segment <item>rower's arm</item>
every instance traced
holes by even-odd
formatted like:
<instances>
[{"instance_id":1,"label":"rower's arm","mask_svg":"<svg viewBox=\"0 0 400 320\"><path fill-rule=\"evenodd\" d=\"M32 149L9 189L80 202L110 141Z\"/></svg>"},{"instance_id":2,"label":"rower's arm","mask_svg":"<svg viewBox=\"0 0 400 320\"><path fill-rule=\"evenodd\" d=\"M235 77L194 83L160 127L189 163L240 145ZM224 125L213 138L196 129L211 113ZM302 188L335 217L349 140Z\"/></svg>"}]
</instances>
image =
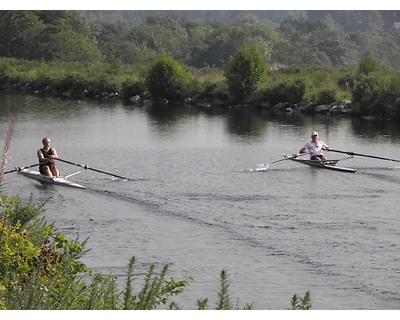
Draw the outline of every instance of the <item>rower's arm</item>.
<instances>
[{"instance_id":1,"label":"rower's arm","mask_svg":"<svg viewBox=\"0 0 400 320\"><path fill-rule=\"evenodd\" d=\"M52 159L57 159L58 157L56 149L52 148L53 152L52 156L51 154L50 157Z\"/></svg>"},{"instance_id":2,"label":"rower's arm","mask_svg":"<svg viewBox=\"0 0 400 320\"><path fill-rule=\"evenodd\" d=\"M44 157L42 151L39 149L37 152L37 157L38 155L39 162L43 162L47 161Z\"/></svg>"}]
</instances>

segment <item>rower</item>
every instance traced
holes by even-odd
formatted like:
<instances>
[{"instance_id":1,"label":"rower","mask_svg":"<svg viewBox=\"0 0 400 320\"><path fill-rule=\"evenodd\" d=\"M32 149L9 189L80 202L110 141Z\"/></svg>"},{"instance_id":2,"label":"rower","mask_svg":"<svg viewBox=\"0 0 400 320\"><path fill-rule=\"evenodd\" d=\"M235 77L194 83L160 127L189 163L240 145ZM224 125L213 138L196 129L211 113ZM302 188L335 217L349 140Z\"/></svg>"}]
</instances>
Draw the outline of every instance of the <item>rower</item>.
<instances>
[{"instance_id":1,"label":"rower","mask_svg":"<svg viewBox=\"0 0 400 320\"><path fill-rule=\"evenodd\" d=\"M56 149L51 147L51 140L47 137L46 137L42 139L43 148L42 148L37 151L37 155L40 163L39 170L41 174L52 177L57 177L60 175L58 170L55 164L55 159L57 159L57 153Z\"/></svg>"},{"instance_id":2,"label":"rower","mask_svg":"<svg viewBox=\"0 0 400 320\"><path fill-rule=\"evenodd\" d=\"M314 131L313 131L311 135L311 141L307 141L303 148L299 151L300 154L308 152L310 153L310 160L326 161L327 159L324 155L322 151L325 150L329 150L330 148L329 146L322 141L319 140L319 136L318 132Z\"/></svg>"}]
</instances>

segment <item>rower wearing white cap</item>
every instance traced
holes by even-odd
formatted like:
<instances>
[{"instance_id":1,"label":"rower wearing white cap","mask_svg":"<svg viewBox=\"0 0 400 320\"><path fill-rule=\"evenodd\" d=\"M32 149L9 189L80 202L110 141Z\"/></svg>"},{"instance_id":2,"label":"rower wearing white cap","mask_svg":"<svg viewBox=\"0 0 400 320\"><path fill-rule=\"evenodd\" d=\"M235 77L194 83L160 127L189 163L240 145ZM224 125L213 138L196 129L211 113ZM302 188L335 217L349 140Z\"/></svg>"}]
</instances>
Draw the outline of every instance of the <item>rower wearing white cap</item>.
<instances>
[{"instance_id":1,"label":"rower wearing white cap","mask_svg":"<svg viewBox=\"0 0 400 320\"><path fill-rule=\"evenodd\" d=\"M327 160L323 153L324 150L329 150L330 148L329 146L322 141L319 140L319 136L318 132L314 131L313 131L311 135L312 140L307 142L303 148L298 152L300 153L304 153L309 152L310 154L310 159L313 160Z\"/></svg>"}]
</instances>

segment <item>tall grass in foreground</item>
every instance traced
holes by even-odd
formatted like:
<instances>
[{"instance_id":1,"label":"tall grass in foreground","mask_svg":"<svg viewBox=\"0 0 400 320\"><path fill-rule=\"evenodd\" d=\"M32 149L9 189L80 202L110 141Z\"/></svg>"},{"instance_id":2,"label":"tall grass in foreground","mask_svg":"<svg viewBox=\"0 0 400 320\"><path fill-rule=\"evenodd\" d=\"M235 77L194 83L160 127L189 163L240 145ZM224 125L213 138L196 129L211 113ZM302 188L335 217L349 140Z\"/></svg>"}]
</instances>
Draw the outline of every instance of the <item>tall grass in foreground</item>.
<instances>
[{"instance_id":1,"label":"tall grass in foreground","mask_svg":"<svg viewBox=\"0 0 400 320\"><path fill-rule=\"evenodd\" d=\"M14 118L11 114L9 122L9 128L6 137L3 150L1 163L0 170L0 188L1 186L3 181L4 175L4 171L8 162L8 155L14 128Z\"/></svg>"}]
</instances>

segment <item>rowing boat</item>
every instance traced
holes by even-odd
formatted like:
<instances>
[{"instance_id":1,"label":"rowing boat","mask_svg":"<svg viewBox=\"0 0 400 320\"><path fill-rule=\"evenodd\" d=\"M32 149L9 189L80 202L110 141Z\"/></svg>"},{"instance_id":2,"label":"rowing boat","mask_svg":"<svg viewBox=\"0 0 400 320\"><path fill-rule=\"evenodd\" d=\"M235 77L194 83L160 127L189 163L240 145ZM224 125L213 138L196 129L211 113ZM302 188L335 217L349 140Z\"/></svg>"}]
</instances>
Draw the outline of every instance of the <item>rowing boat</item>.
<instances>
[{"instance_id":1,"label":"rowing boat","mask_svg":"<svg viewBox=\"0 0 400 320\"><path fill-rule=\"evenodd\" d=\"M39 181L43 183L61 185L76 188L85 189L87 188L81 185L70 181L65 178L67 177L51 177L43 175L39 172L26 169L22 169L17 171L17 172L26 177Z\"/></svg>"},{"instance_id":2,"label":"rowing boat","mask_svg":"<svg viewBox=\"0 0 400 320\"><path fill-rule=\"evenodd\" d=\"M283 156L289 160L290 160L318 168L326 169L343 172L351 173L355 173L357 171L356 170L352 168L340 167L335 164L337 164L339 160L324 160L326 161L312 160L300 159L288 156L289 155L285 155Z\"/></svg>"}]
</instances>

